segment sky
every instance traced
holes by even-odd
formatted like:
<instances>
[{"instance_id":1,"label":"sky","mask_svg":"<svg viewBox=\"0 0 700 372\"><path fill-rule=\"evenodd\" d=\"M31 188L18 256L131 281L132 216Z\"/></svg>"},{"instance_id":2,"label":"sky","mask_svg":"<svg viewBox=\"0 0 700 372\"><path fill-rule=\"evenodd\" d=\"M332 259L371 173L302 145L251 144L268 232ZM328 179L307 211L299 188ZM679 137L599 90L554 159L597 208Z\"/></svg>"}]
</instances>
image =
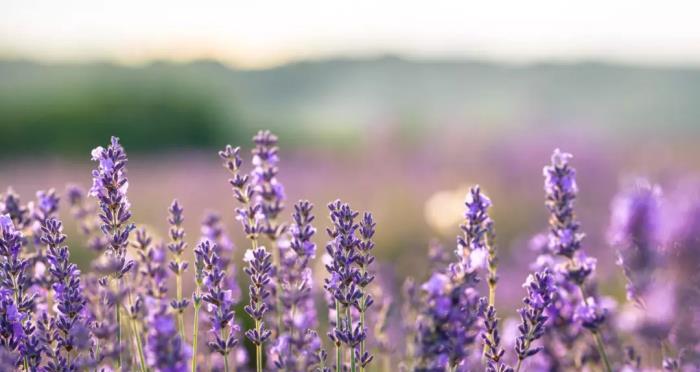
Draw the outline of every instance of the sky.
<instances>
[{"instance_id":1,"label":"sky","mask_svg":"<svg viewBox=\"0 0 700 372\"><path fill-rule=\"evenodd\" d=\"M209 58L242 68L263 68L297 60L338 56L353 57L393 54L419 59L472 58L510 62L599 60L651 65L700 65L700 1L583 0L475 1L469 0L395 1L391 0L315 1L306 0L276 1L201 0L197 1L155 0L0 0L0 56L7 58L27 58L51 62L62 61L111 60L128 64L160 59L180 61Z\"/></svg>"}]
</instances>

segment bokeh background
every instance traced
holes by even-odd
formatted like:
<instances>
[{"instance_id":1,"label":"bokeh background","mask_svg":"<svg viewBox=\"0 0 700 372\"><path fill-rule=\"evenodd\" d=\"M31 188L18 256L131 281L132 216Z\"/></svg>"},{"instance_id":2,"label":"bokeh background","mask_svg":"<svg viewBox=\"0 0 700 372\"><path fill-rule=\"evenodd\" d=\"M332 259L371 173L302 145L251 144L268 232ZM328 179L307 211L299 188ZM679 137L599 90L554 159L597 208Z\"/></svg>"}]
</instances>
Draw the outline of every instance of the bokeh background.
<instances>
[{"instance_id":1,"label":"bokeh background","mask_svg":"<svg viewBox=\"0 0 700 372\"><path fill-rule=\"evenodd\" d=\"M433 237L452 250L468 186L479 183L492 199L505 283L521 283L535 254L527 248L531 237L546 227L541 170L555 147L574 153L580 182L579 216L588 237L585 248L599 259L605 294L622 297L623 286L613 250L605 241L610 201L623 180L643 175L665 187L700 170L700 27L694 2L668 2L646 5L628 1L539 1L516 4L503 2L358 2L346 3L303 1L281 3L148 1L2 1L0 15L0 190L11 186L28 202L36 190L54 187L62 192L68 182L90 187L90 149L107 143L111 134L120 137L129 154L130 195L136 222L166 233L166 209L174 197L185 205L190 247L197 241L200 220L207 209L221 212L242 253L245 245L240 228L232 217L235 203L215 151L228 143L250 149L250 138L259 129L270 129L281 137L281 179L286 187L289 206L300 197L315 202L320 226L327 224L325 204L340 197L357 209L374 211L378 220L377 257L396 286L408 274L423 279L427 273L427 244ZM67 223L73 254L85 269L91 257L73 224ZM518 285L503 285L498 300L513 305L523 296ZM322 248L326 240L321 228L316 241Z\"/></svg>"}]
</instances>

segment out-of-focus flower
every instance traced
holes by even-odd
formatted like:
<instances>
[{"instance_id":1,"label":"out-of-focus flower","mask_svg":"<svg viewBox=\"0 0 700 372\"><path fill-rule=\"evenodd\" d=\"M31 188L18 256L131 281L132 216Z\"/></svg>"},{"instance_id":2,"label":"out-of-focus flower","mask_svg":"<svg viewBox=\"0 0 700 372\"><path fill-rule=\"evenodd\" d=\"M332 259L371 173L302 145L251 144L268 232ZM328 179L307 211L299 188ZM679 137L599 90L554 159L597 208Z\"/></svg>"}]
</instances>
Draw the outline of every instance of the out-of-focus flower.
<instances>
[{"instance_id":1,"label":"out-of-focus flower","mask_svg":"<svg viewBox=\"0 0 700 372\"><path fill-rule=\"evenodd\" d=\"M147 364L151 370L159 372L184 372L189 370L189 366L188 362L191 357L191 351L186 343L182 340L178 334L175 320L172 315L167 312L167 308L165 304L161 304L150 311L146 321L148 333L145 354Z\"/></svg>"},{"instance_id":2,"label":"out-of-focus flower","mask_svg":"<svg viewBox=\"0 0 700 372\"><path fill-rule=\"evenodd\" d=\"M645 180L637 180L634 184L618 194L612 202L611 211L611 219L608 237L610 243L618 248L618 264L622 267L627 279L627 295L629 300L642 301L641 297L653 280L653 275L656 269L662 266L662 259L660 247L661 241L660 233L661 217L661 189Z\"/></svg>"}]
</instances>

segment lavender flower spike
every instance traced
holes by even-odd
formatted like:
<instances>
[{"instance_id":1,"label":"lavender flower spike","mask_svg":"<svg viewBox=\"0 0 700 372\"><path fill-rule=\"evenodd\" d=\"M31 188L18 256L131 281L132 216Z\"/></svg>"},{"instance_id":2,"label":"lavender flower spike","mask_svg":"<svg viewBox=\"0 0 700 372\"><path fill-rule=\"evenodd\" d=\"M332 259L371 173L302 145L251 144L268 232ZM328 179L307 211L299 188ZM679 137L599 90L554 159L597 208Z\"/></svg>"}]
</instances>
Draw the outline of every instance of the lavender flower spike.
<instances>
[{"instance_id":1,"label":"lavender flower spike","mask_svg":"<svg viewBox=\"0 0 700 372\"><path fill-rule=\"evenodd\" d=\"M245 306L244 310L255 320L255 328L245 332L246 336L256 347L256 365L258 372L262 371L262 345L271 335L271 331L265 327L264 320L264 316L268 309L266 301L270 294L269 288L270 278L270 274L272 267L271 256L263 246L257 248L247 250L243 259L248 265L244 270L246 274L250 277L251 283L249 287L250 304Z\"/></svg>"},{"instance_id":2,"label":"lavender flower spike","mask_svg":"<svg viewBox=\"0 0 700 372\"><path fill-rule=\"evenodd\" d=\"M578 190L575 177L577 171L568 164L572 155L556 149L551 158L551 164L544 167L543 172L545 178L544 187L546 194L545 205L550 212L549 249L555 254L563 257L567 260L556 268L569 284L579 288L581 300L576 311L575 320L582 321L582 325L591 330L605 368L608 372L612 370L598 329L604 319L605 310L601 309L592 297L586 295L586 281L595 270L596 262L595 258L587 257L581 250L581 243L585 235L579 231L580 225L575 217L574 206Z\"/></svg>"},{"instance_id":3,"label":"lavender flower spike","mask_svg":"<svg viewBox=\"0 0 700 372\"><path fill-rule=\"evenodd\" d=\"M580 226L574 216L574 203L578 189L575 177L576 171L568 165L572 155L556 149L551 158L551 165L544 167L543 172L545 179L544 187L546 192L546 200L545 204L550 213L550 221L549 246L554 253L571 259L579 249L585 235L579 231Z\"/></svg>"},{"instance_id":4,"label":"lavender flower spike","mask_svg":"<svg viewBox=\"0 0 700 372\"><path fill-rule=\"evenodd\" d=\"M359 307L360 301L365 297L359 282L363 276L359 267L355 263L362 259L359 249L360 240L356 235L356 231L359 227L355 220L359 213L351 209L349 205L338 200L328 206L333 227L327 230L328 234L331 239L326 248L327 252L330 257L330 263L325 265L330 277L325 280L324 287L330 296L330 306L334 306L336 318L333 330L329 332L329 337L336 346L336 372L341 370L343 362L342 344L349 348L351 364L350 369L355 371L356 353L356 348L366 337L366 332L359 322L355 324L352 314L352 309Z\"/></svg>"},{"instance_id":5,"label":"lavender flower spike","mask_svg":"<svg viewBox=\"0 0 700 372\"><path fill-rule=\"evenodd\" d=\"M661 241L660 235L661 201L661 190L659 186L651 185L648 181L640 179L620 193L614 198L611 208L611 219L609 231L609 242L614 246L618 247L618 264L622 267L627 279L627 295L628 299L640 302L641 296L648 288L653 280L652 276L661 258L658 252Z\"/></svg>"},{"instance_id":6,"label":"lavender flower spike","mask_svg":"<svg viewBox=\"0 0 700 372\"><path fill-rule=\"evenodd\" d=\"M252 172L252 183L255 187L255 191L260 200L261 211L265 218L264 232L272 240L276 240L284 230L284 226L279 224L276 220L278 216L284 208L283 202L285 198L284 189L282 184L277 179L278 170L277 165L279 161L277 144L278 138L269 131L259 131L253 138L256 147L252 150L253 157L252 161L254 168Z\"/></svg>"},{"instance_id":7,"label":"lavender flower spike","mask_svg":"<svg viewBox=\"0 0 700 372\"><path fill-rule=\"evenodd\" d=\"M88 194L99 199L100 209L99 217L102 223L101 229L107 240L108 247L105 258L109 261L107 266L113 269L112 275L117 283L117 290L120 291L122 278L134 265L134 261L126 259L126 251L128 244L130 232L134 229L134 225L129 222L131 216L130 205L127 197L128 181L126 176L127 156L117 137L112 137L110 146L106 149L100 146L92 150L92 160L98 163L98 167L92 172L93 180L93 185ZM121 350L121 318L120 304L114 304L117 326L117 337L116 344L117 349ZM118 361L118 367L122 367L121 352L119 352Z\"/></svg>"},{"instance_id":8,"label":"lavender flower spike","mask_svg":"<svg viewBox=\"0 0 700 372\"><path fill-rule=\"evenodd\" d=\"M457 238L458 247L456 252L464 267L483 267L485 261L487 244L486 239L491 227L491 220L488 214L488 209L491 205L490 199L482 194L479 185L471 188L465 202L466 210L464 216L466 221L459 227L463 231L463 235Z\"/></svg>"},{"instance_id":9,"label":"lavender flower spike","mask_svg":"<svg viewBox=\"0 0 700 372\"><path fill-rule=\"evenodd\" d=\"M285 330L278 339L273 349L278 356L274 363L276 368L288 371L303 371L310 370L318 362L317 353L312 352L318 342L320 348L320 341L315 333L311 335L309 331L315 329L318 323L312 290L313 282L313 277L310 266L311 260L316 256L316 246L311 239L317 230L312 225L314 218L312 214L313 205L307 201L299 201L294 207L293 219L294 223L290 226L289 231L291 238L289 245L280 245L280 269L278 278L281 284L280 300L283 307L282 313Z\"/></svg>"},{"instance_id":10,"label":"lavender flower spike","mask_svg":"<svg viewBox=\"0 0 700 372\"><path fill-rule=\"evenodd\" d=\"M544 315L545 309L549 307L552 303L553 297L555 290L553 277L549 270L546 268L543 272L539 272L529 275L523 287L526 288L528 294L523 301L526 306L518 310L522 322L518 328L520 334L517 339L515 348L518 358L518 363L515 371L519 371L524 360L536 354L542 350L540 347L533 348L532 343L542 337L545 331L545 327L548 317Z\"/></svg>"},{"instance_id":11,"label":"lavender flower spike","mask_svg":"<svg viewBox=\"0 0 700 372\"><path fill-rule=\"evenodd\" d=\"M235 303L232 298L232 293L230 289L226 289L225 280L226 274L222 269L222 262L216 251L216 246L208 240L202 240L195 249L196 264L197 272L196 276L197 284L202 290L201 300L206 303L212 327L210 331L211 335L211 340L208 344L211 350L220 354L224 359L225 369L228 370L228 361L229 355L239 342L235 337L239 330L234 320L235 312ZM200 300L195 299L195 305ZM197 326L195 323L195 331Z\"/></svg>"},{"instance_id":12,"label":"lavender flower spike","mask_svg":"<svg viewBox=\"0 0 700 372\"><path fill-rule=\"evenodd\" d=\"M481 334L482 339L484 343L484 355L487 360L487 372L513 372L513 369L502 361L505 351L500 345L501 339L498 328L498 320L496 310L493 305L488 305L485 298L480 299L480 306L486 309L482 312L482 317L484 322L485 332Z\"/></svg>"},{"instance_id":13,"label":"lavender flower spike","mask_svg":"<svg viewBox=\"0 0 700 372\"><path fill-rule=\"evenodd\" d=\"M31 314L35 306L35 295L27 293L31 283L31 279L27 272L29 261L20 257L23 237L20 231L16 230L12 217L6 214L0 216L0 342L10 350L17 352L24 361L25 369L29 369L30 363L30 351L34 350L32 341L30 337L34 328L27 314Z\"/></svg>"},{"instance_id":14,"label":"lavender flower spike","mask_svg":"<svg viewBox=\"0 0 700 372\"><path fill-rule=\"evenodd\" d=\"M176 298L171 302L171 306L177 314L178 326L180 336L184 341L184 311L189 304L189 300L183 298L182 291L182 276L188 267L188 263L182 260L182 255L186 246L184 239L185 233L182 227L184 220L183 209L177 200L174 200L168 210L169 214L168 222L170 226L169 232L170 238L170 242L167 246L174 258L170 263L169 267L176 277Z\"/></svg>"},{"instance_id":15,"label":"lavender flower spike","mask_svg":"<svg viewBox=\"0 0 700 372\"><path fill-rule=\"evenodd\" d=\"M54 322L55 331L52 337L55 342L55 348L51 351L50 355L56 365L64 365L69 370L76 370L80 367L76 362L76 358L71 358L71 354L77 354L88 348L88 339L82 337L87 331L88 327L85 314L87 301L83 294L80 279L80 272L75 264L69 261L70 254L67 247L62 245L66 237L62 232L62 225L60 221L51 217L42 223L42 242L48 246L47 257L55 294L58 314Z\"/></svg>"}]
</instances>

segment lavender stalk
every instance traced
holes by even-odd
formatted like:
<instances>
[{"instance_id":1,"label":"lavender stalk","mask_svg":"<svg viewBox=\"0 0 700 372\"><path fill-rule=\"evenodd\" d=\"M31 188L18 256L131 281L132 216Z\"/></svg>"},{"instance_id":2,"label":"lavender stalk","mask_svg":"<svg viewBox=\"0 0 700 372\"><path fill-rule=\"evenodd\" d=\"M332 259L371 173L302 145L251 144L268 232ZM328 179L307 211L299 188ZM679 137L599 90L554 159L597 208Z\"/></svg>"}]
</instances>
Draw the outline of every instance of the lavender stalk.
<instances>
[{"instance_id":1,"label":"lavender stalk","mask_svg":"<svg viewBox=\"0 0 700 372\"><path fill-rule=\"evenodd\" d=\"M556 149L551 158L551 165L545 166L543 172L545 178L544 187L546 194L546 200L545 204L550 213L549 247L554 253L567 259L566 263L560 269L567 280L579 288L581 303L576 313L576 319L582 321L583 326L590 330L592 334L606 371L611 372L612 370L600 335L599 328L605 320L604 310L599 307L592 298L587 297L584 284L586 280L595 270L595 259L585 256L580 250L581 242L586 234L579 231L581 225L575 218L574 205L578 190L575 177L576 171L569 164L572 155Z\"/></svg>"},{"instance_id":2,"label":"lavender stalk","mask_svg":"<svg viewBox=\"0 0 700 372\"><path fill-rule=\"evenodd\" d=\"M169 232L170 240L168 247L169 251L173 254L174 260L170 262L169 267L176 277L176 299L171 302L171 307L177 312L177 318L178 330L181 338L185 340L184 311L190 303L187 299L183 299L182 288L182 279L183 273L188 269L188 263L182 260L182 255L186 246L184 239L185 233L182 224L184 221L183 209L177 200L174 200L169 208L169 215L168 222L170 226Z\"/></svg>"},{"instance_id":3,"label":"lavender stalk","mask_svg":"<svg viewBox=\"0 0 700 372\"><path fill-rule=\"evenodd\" d=\"M92 160L98 162L98 168L92 171L93 185L88 194L99 199L100 209L99 217L102 222L101 229L109 243L105 258L111 262L109 266L113 268L112 276L114 285L119 293L121 289L123 276L133 268L134 262L126 259L126 251L130 232L134 229L134 225L128 222L131 216L130 205L127 197L128 181L126 175L127 156L117 137L112 137L110 146L106 149L100 146L92 150ZM114 304L117 325L116 344L118 351L117 366L120 370L122 365L121 340L121 313L119 304Z\"/></svg>"}]
</instances>

